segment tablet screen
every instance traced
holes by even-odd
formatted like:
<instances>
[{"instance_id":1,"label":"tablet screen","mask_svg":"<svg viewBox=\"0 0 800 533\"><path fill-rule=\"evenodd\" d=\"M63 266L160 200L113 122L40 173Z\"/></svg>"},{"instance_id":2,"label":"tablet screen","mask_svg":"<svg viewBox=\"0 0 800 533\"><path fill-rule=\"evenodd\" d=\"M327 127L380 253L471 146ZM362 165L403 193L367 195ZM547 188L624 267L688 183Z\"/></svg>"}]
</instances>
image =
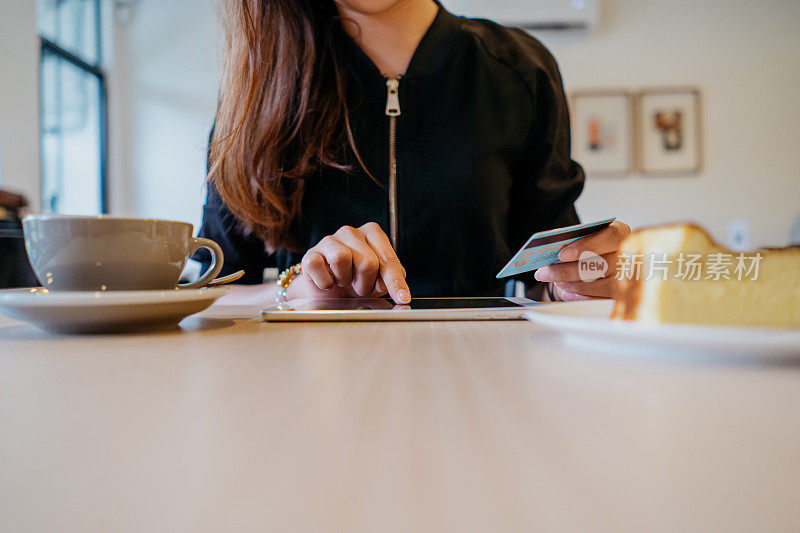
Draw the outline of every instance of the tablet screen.
<instances>
[{"instance_id":1,"label":"tablet screen","mask_svg":"<svg viewBox=\"0 0 800 533\"><path fill-rule=\"evenodd\" d=\"M325 310L332 311L361 310L373 309L377 310L408 309L418 310L423 309L427 310L436 309L469 309L502 308L513 308L526 307L505 298L412 298L411 304L403 305L396 305L389 298L332 298L330 299L307 300L288 302L291 309L299 311Z\"/></svg>"}]
</instances>

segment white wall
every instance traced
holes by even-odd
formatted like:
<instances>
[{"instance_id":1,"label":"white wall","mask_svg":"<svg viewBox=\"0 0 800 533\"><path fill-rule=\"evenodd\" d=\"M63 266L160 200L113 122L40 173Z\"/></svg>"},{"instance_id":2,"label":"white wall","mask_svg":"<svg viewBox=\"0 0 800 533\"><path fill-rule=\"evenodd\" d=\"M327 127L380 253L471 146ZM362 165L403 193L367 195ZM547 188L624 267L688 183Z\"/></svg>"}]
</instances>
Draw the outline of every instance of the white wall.
<instances>
[{"instance_id":1,"label":"white wall","mask_svg":"<svg viewBox=\"0 0 800 533\"><path fill-rule=\"evenodd\" d=\"M800 213L800 1L788 0L604 0L599 29L589 36L546 36L542 37L559 61L567 90L596 87L699 86L703 93L704 145L705 169L694 177L665 177L591 178L577 206L587 221L615 215L637 226L672 220L696 220L710 229L720 239L726 239L726 221L736 217L750 220L753 245L787 245L792 220Z\"/></svg>"},{"instance_id":2,"label":"white wall","mask_svg":"<svg viewBox=\"0 0 800 533\"><path fill-rule=\"evenodd\" d=\"M34 210L38 209L40 201L38 90L38 69L39 43L36 31L35 4L32 0L0 0L0 187L25 194Z\"/></svg>"},{"instance_id":3,"label":"white wall","mask_svg":"<svg viewBox=\"0 0 800 533\"><path fill-rule=\"evenodd\" d=\"M204 199L205 155L208 135L216 107L218 68L218 48L223 39L217 24L216 0L140 0L128 22L117 21L114 31L114 53L110 76L111 206L113 213L190 221L199 227Z\"/></svg>"},{"instance_id":4,"label":"white wall","mask_svg":"<svg viewBox=\"0 0 800 533\"><path fill-rule=\"evenodd\" d=\"M705 167L700 175L689 177L590 178L577 206L585 220L614 215L636 226L683 219L697 220L724 241L727 220L746 217L752 226L752 244L784 245L793 219L800 211L800 107L797 96L800 92L800 2L793 0L603 0L599 27L590 35L540 35L558 58L568 92L580 88L697 85L704 96ZM115 164L121 166L113 185L124 194L112 194L115 211L200 221L205 139L215 109L218 31L213 0L142 0L131 27L123 30L121 56L128 54L128 78L111 98L127 102L118 116L111 117L130 130L122 137Z\"/></svg>"}]
</instances>

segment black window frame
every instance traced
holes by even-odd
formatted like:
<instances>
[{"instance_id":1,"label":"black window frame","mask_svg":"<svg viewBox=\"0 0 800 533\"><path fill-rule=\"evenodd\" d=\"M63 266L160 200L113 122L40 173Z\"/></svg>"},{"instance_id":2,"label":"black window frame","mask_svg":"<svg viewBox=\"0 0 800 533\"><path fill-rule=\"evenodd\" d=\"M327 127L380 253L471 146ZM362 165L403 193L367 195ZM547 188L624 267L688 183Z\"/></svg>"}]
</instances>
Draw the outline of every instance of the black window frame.
<instances>
[{"instance_id":1,"label":"black window frame","mask_svg":"<svg viewBox=\"0 0 800 533\"><path fill-rule=\"evenodd\" d=\"M102 67L102 33L101 4L100 0L93 0L95 13L96 63L90 63L52 41L40 35L39 79L40 139L44 138L45 127L43 110L44 106L44 90L42 85L44 61L47 55L52 55L69 63L76 68L96 78L98 82L99 122L99 138L100 204L100 214L107 214L109 209L107 177L108 171L108 96L106 75ZM40 179L40 186L43 191L45 175L44 150L40 149L41 168Z\"/></svg>"}]
</instances>

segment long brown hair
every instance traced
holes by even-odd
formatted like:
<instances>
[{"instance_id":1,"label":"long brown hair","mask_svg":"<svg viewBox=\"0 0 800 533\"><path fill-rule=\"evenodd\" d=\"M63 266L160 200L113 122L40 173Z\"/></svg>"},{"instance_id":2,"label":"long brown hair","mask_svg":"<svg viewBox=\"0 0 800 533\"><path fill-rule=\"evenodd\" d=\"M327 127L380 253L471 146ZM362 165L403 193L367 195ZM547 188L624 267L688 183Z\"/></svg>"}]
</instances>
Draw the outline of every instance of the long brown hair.
<instances>
[{"instance_id":1,"label":"long brown hair","mask_svg":"<svg viewBox=\"0 0 800 533\"><path fill-rule=\"evenodd\" d=\"M217 116L211 145L209 177L227 206L244 227L265 241L267 250L273 251L280 247L292 249L295 244L290 233L291 224L299 215L305 179L323 167L351 168L342 161L343 148L348 142L360 163L350 127L345 92L345 72L341 64L342 29L334 0L221 0L227 48Z\"/></svg>"}]
</instances>

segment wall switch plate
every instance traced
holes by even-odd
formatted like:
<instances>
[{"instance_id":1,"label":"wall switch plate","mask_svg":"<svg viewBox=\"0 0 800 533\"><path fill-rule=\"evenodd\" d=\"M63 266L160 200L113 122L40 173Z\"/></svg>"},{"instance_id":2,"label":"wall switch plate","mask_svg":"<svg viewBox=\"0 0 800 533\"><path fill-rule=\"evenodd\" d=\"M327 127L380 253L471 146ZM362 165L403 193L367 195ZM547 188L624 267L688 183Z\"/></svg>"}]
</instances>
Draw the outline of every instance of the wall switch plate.
<instances>
[{"instance_id":1,"label":"wall switch plate","mask_svg":"<svg viewBox=\"0 0 800 533\"><path fill-rule=\"evenodd\" d=\"M800 246L800 214L795 219L791 230L790 231L790 246Z\"/></svg>"},{"instance_id":2,"label":"wall switch plate","mask_svg":"<svg viewBox=\"0 0 800 533\"><path fill-rule=\"evenodd\" d=\"M748 219L730 219L727 224L727 243L728 247L735 251L746 251L751 249L750 226Z\"/></svg>"}]
</instances>

